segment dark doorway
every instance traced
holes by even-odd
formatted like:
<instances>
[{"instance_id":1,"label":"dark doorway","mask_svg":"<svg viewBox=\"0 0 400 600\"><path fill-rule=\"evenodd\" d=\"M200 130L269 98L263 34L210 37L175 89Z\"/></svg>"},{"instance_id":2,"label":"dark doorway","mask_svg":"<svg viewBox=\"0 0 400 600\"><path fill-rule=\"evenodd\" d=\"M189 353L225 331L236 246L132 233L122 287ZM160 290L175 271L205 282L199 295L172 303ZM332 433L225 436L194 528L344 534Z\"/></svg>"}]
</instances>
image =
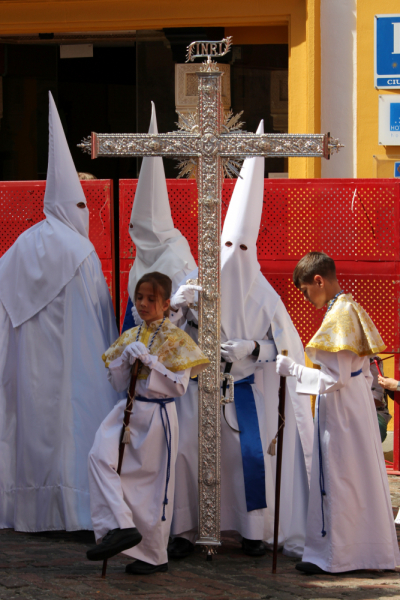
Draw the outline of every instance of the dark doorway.
<instances>
[{"instance_id":1,"label":"dark doorway","mask_svg":"<svg viewBox=\"0 0 400 600\"><path fill-rule=\"evenodd\" d=\"M105 133L144 132L148 130L152 100L155 101L159 132L176 130L175 93L175 64L184 62L186 46L196 39L219 39L224 35L223 28L184 28L136 32L136 39L128 45L94 44L93 58L77 58L61 59L59 45L43 41L43 45L8 44L0 46L0 74L3 84L3 117L0 121L0 180L45 179L47 169L48 123L48 90L52 92L59 110L77 170L92 173L97 177L113 179L116 191L119 178L137 178L141 160L133 158L104 158L93 161L77 148L77 144L92 131ZM233 112L243 111L244 128L249 131L255 131L261 118L265 120L265 132L287 131L287 115L280 115L280 128L276 126L273 115L271 83L277 71L283 76L283 86L279 93L287 93L288 46L266 44L234 46L233 51L220 61L231 64L231 104ZM266 159L266 173L287 171L285 159ZM165 160L166 177L173 178L177 176L176 161Z\"/></svg>"}]
</instances>

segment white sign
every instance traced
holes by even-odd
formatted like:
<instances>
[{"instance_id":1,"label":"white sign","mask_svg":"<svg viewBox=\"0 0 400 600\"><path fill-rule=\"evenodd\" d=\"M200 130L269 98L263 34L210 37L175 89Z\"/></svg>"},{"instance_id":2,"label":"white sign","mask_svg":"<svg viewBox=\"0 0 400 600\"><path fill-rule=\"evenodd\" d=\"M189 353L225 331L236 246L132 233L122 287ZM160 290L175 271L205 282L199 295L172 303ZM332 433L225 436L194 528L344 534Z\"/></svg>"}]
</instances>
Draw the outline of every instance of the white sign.
<instances>
[{"instance_id":1,"label":"white sign","mask_svg":"<svg viewBox=\"0 0 400 600\"><path fill-rule=\"evenodd\" d=\"M388 15L375 15L375 87L381 89L400 89L400 14L392 14Z\"/></svg>"},{"instance_id":2,"label":"white sign","mask_svg":"<svg viewBox=\"0 0 400 600\"><path fill-rule=\"evenodd\" d=\"M394 146L400 146L400 96L388 95L379 95L379 144Z\"/></svg>"}]
</instances>

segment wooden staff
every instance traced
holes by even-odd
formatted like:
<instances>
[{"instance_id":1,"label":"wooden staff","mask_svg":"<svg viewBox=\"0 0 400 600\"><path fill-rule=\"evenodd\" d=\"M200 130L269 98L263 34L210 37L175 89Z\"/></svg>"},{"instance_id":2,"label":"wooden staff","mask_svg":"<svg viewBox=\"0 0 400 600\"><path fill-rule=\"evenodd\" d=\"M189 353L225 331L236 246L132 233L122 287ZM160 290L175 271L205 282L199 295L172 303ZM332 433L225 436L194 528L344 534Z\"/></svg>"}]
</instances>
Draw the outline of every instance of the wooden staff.
<instances>
[{"instance_id":1,"label":"wooden staff","mask_svg":"<svg viewBox=\"0 0 400 600\"><path fill-rule=\"evenodd\" d=\"M126 405L124 415L123 424L120 437L119 450L119 457L118 461L117 474L120 475L121 471L125 447L130 440L129 424L131 415L137 380L142 364L137 358L132 369L130 383L127 395ZM106 578L107 563L107 559L103 560L102 573L102 578Z\"/></svg>"},{"instance_id":2,"label":"wooden staff","mask_svg":"<svg viewBox=\"0 0 400 600\"><path fill-rule=\"evenodd\" d=\"M285 405L286 383L286 377L282 376L280 378L279 396L278 417L277 448L276 481L275 498L274 532L273 554L272 573L276 574L278 546L279 524L280 502L281 477L282 469L283 436L285 421ZM283 349L281 353L284 357L288 355L288 351Z\"/></svg>"}]
</instances>

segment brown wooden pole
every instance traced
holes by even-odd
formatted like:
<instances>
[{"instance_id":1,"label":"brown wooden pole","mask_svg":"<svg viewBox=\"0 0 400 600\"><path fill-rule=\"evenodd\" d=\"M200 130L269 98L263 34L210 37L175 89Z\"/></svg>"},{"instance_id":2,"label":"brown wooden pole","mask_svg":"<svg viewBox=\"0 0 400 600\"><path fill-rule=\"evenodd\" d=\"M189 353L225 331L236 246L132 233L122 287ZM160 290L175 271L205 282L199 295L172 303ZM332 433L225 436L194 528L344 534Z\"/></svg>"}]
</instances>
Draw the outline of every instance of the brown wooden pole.
<instances>
[{"instance_id":1,"label":"brown wooden pole","mask_svg":"<svg viewBox=\"0 0 400 600\"><path fill-rule=\"evenodd\" d=\"M129 426L130 418L137 380L142 364L137 358L132 369L130 383L128 391L126 405L125 409L122 429L120 438L119 449L119 457L118 461L117 474L120 475L121 471L124 453L125 448L126 444L122 442L125 430ZM101 577L104 579L106 578L107 563L107 559L103 560L102 573Z\"/></svg>"},{"instance_id":2,"label":"brown wooden pole","mask_svg":"<svg viewBox=\"0 0 400 600\"><path fill-rule=\"evenodd\" d=\"M274 530L273 555L272 573L276 574L278 547L279 525L280 503L281 478L282 470L283 432L284 434L285 413L286 377L282 376L280 378L279 395L278 418L277 451L276 478L275 501ZM283 349L281 353L284 357L288 355L288 351Z\"/></svg>"}]
</instances>

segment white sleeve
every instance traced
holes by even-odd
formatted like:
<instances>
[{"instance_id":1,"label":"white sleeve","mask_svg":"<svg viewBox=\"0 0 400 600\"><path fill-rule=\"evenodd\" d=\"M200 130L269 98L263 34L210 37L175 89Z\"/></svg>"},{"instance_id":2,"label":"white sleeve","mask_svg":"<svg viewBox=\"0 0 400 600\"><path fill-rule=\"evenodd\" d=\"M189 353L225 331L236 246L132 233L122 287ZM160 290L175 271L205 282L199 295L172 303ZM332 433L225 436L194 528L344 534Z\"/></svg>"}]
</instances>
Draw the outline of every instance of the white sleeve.
<instances>
[{"instance_id":1,"label":"white sleeve","mask_svg":"<svg viewBox=\"0 0 400 600\"><path fill-rule=\"evenodd\" d=\"M256 359L256 364L262 363L266 363L271 362L275 360L277 355L277 350L274 341L267 339L262 340L256 340L260 347L259 355Z\"/></svg>"},{"instance_id":2,"label":"white sleeve","mask_svg":"<svg viewBox=\"0 0 400 600\"><path fill-rule=\"evenodd\" d=\"M323 370L319 370L306 367L302 367L298 379L296 390L299 393L316 395L322 393L330 393L339 390L345 386L351 378L352 358L354 354L348 350L344 350L330 353L325 351L317 350L315 357L319 364L323 364Z\"/></svg>"},{"instance_id":3,"label":"white sleeve","mask_svg":"<svg viewBox=\"0 0 400 600\"><path fill-rule=\"evenodd\" d=\"M174 373L165 368L161 363L157 362L153 367L147 380L138 382L141 384L140 389L137 385L137 392L145 397L167 398L172 397L181 397L186 391L189 381L191 369L188 369Z\"/></svg>"},{"instance_id":4,"label":"white sleeve","mask_svg":"<svg viewBox=\"0 0 400 600\"><path fill-rule=\"evenodd\" d=\"M176 312L171 309L169 317L169 319L176 327L180 327L184 324L186 320L181 307L180 307Z\"/></svg>"},{"instance_id":5,"label":"white sleeve","mask_svg":"<svg viewBox=\"0 0 400 600\"><path fill-rule=\"evenodd\" d=\"M107 377L112 386L117 392L121 392L125 391L128 387L130 381L131 371L131 366L128 361L123 361L121 356L116 359L109 364Z\"/></svg>"}]
</instances>

